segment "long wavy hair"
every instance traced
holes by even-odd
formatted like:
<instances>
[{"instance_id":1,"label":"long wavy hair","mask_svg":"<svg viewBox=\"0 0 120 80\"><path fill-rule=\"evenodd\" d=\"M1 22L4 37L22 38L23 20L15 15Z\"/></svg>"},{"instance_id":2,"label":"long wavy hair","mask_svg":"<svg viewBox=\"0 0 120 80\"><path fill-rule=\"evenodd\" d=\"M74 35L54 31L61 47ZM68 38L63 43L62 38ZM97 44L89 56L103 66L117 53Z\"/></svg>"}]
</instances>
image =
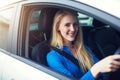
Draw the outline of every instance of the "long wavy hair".
<instances>
[{"instance_id":1,"label":"long wavy hair","mask_svg":"<svg viewBox=\"0 0 120 80\"><path fill-rule=\"evenodd\" d=\"M78 30L76 37L76 38L73 42L76 48L76 53L75 53L77 56L77 60L78 58L79 65L82 69L84 72L91 68L93 66L94 62L91 55L87 52L86 48L85 48L83 43L85 43L83 41L82 30L80 26L80 24ZM77 16L78 16L77 12L69 10L63 9L61 10L59 10L56 14L54 18L53 26L52 37L51 41L51 45L55 47L58 46L60 46L62 50L63 44L63 40L61 35L58 31L59 25L60 25L60 21L61 21L63 17L69 14L74 15L76 18L79 25L79 22Z\"/></svg>"}]
</instances>

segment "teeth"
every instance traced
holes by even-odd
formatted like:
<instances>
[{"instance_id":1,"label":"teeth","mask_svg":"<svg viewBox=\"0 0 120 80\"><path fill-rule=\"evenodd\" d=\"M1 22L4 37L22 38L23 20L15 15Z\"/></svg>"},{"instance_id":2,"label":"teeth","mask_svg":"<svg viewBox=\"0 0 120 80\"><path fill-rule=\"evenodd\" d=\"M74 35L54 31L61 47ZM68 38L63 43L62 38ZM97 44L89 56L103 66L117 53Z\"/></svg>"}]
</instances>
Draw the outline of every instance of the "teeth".
<instances>
[{"instance_id":1,"label":"teeth","mask_svg":"<svg viewBox=\"0 0 120 80\"><path fill-rule=\"evenodd\" d=\"M70 34L68 35L72 35L74 34Z\"/></svg>"},{"instance_id":2,"label":"teeth","mask_svg":"<svg viewBox=\"0 0 120 80\"><path fill-rule=\"evenodd\" d=\"M70 34L70 36L74 36L74 34Z\"/></svg>"},{"instance_id":3,"label":"teeth","mask_svg":"<svg viewBox=\"0 0 120 80\"><path fill-rule=\"evenodd\" d=\"M76 34L73 33L68 33L69 36L72 37Z\"/></svg>"}]
</instances>

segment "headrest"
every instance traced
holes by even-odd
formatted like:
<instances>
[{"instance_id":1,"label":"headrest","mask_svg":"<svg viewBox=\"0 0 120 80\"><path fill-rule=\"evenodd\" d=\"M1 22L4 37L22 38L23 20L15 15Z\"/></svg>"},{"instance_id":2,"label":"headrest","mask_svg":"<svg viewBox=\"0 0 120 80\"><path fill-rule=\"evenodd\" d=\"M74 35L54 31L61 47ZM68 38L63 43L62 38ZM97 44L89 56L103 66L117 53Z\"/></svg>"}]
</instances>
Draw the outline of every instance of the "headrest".
<instances>
[{"instance_id":1,"label":"headrest","mask_svg":"<svg viewBox=\"0 0 120 80\"><path fill-rule=\"evenodd\" d=\"M93 22L93 26L97 27L101 27L106 25L106 24L96 19L94 19Z\"/></svg>"},{"instance_id":2,"label":"headrest","mask_svg":"<svg viewBox=\"0 0 120 80\"><path fill-rule=\"evenodd\" d=\"M46 34L47 39L51 38L50 37L51 31L52 31L52 27L54 16L56 12L58 9L48 8L43 9L41 11L40 18L39 22L40 20L39 25L39 30Z\"/></svg>"}]
</instances>

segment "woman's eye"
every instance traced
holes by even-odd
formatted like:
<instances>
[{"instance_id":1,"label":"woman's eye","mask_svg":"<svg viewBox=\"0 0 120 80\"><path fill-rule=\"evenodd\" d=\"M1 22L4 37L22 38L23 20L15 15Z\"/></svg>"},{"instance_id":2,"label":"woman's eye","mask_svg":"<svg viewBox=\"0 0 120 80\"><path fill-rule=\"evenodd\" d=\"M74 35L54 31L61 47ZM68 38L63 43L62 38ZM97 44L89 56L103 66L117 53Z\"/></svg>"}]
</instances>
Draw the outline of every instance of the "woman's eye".
<instances>
[{"instance_id":1,"label":"woman's eye","mask_svg":"<svg viewBox=\"0 0 120 80\"><path fill-rule=\"evenodd\" d=\"M72 23L74 24L66 23L65 26L67 27L74 26L72 27L78 26L78 23Z\"/></svg>"},{"instance_id":2,"label":"woman's eye","mask_svg":"<svg viewBox=\"0 0 120 80\"><path fill-rule=\"evenodd\" d=\"M68 23L66 24L64 25L68 27L71 25Z\"/></svg>"}]
</instances>

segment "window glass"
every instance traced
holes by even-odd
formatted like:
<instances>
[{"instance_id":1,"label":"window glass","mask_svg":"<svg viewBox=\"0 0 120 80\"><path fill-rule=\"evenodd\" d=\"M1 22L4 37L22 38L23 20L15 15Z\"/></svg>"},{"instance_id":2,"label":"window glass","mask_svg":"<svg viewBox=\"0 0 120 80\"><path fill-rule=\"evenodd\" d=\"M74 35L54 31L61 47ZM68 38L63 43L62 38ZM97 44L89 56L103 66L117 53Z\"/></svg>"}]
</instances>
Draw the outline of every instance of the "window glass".
<instances>
[{"instance_id":1,"label":"window glass","mask_svg":"<svg viewBox=\"0 0 120 80\"><path fill-rule=\"evenodd\" d=\"M93 18L84 14L80 13L78 13L78 17L80 25L83 26L92 26Z\"/></svg>"},{"instance_id":2,"label":"window glass","mask_svg":"<svg viewBox=\"0 0 120 80\"><path fill-rule=\"evenodd\" d=\"M40 42L42 33L40 32L39 28L40 20L41 10L34 10L31 14L29 22L29 57L31 57L31 53L33 48L36 44Z\"/></svg>"},{"instance_id":3,"label":"window glass","mask_svg":"<svg viewBox=\"0 0 120 80\"><path fill-rule=\"evenodd\" d=\"M13 8L11 8L1 11L0 12L0 34L2 34L0 37L0 48L7 50L7 47L8 35L10 23L12 18L11 19L12 16Z\"/></svg>"},{"instance_id":4,"label":"window glass","mask_svg":"<svg viewBox=\"0 0 120 80\"><path fill-rule=\"evenodd\" d=\"M30 19L30 25L29 29L32 30L38 30L39 17L41 12L40 10L36 10L38 11L33 11Z\"/></svg>"}]
</instances>

